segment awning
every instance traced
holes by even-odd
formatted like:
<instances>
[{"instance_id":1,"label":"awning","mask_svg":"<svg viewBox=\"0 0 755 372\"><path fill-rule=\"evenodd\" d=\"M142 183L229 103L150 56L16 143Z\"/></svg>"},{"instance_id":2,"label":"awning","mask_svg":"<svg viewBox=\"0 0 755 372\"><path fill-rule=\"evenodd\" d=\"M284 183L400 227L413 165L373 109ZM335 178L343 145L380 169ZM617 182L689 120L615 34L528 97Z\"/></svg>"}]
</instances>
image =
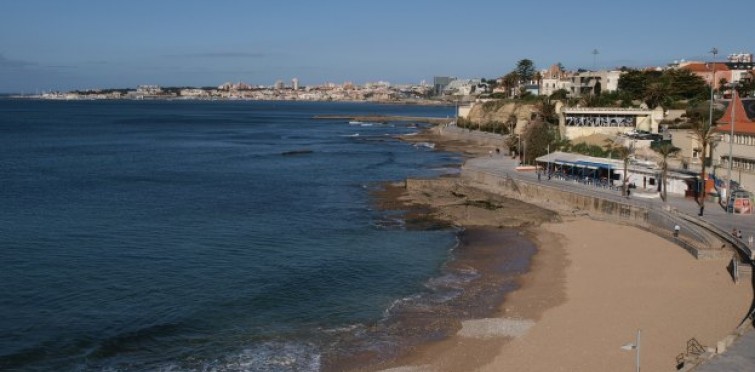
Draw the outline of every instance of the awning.
<instances>
[{"instance_id":1,"label":"awning","mask_svg":"<svg viewBox=\"0 0 755 372\"><path fill-rule=\"evenodd\" d=\"M599 168L608 169L613 169L613 164L609 164L593 162L579 160L577 161L570 161L559 159L557 159L553 162L556 164L565 165L574 167L594 169L601 169Z\"/></svg>"},{"instance_id":2,"label":"awning","mask_svg":"<svg viewBox=\"0 0 755 372\"><path fill-rule=\"evenodd\" d=\"M613 169L613 164L599 163L595 162L583 161L582 162L581 160L574 163L580 166L586 166L587 168L594 169L601 169L599 168L608 169Z\"/></svg>"}]
</instances>

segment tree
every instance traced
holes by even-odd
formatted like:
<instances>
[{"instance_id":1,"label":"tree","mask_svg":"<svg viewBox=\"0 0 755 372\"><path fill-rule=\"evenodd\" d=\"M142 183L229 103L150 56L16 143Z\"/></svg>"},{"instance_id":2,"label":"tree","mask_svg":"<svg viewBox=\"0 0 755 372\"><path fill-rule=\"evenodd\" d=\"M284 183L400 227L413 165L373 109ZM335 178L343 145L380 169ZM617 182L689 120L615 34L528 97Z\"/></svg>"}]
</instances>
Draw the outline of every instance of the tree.
<instances>
[{"instance_id":1,"label":"tree","mask_svg":"<svg viewBox=\"0 0 755 372\"><path fill-rule=\"evenodd\" d=\"M630 94L632 98L639 98L644 92L646 88L648 81L648 75L641 71L635 70L630 70L625 73L621 75L618 84L618 89L622 91L626 92Z\"/></svg>"},{"instance_id":2,"label":"tree","mask_svg":"<svg viewBox=\"0 0 755 372\"><path fill-rule=\"evenodd\" d=\"M523 59L519 61L518 60L515 70L519 77L520 81L525 83L533 80L535 72L535 66L533 61L529 59Z\"/></svg>"},{"instance_id":3,"label":"tree","mask_svg":"<svg viewBox=\"0 0 755 372\"><path fill-rule=\"evenodd\" d=\"M700 176L702 185L699 196L696 200L701 207L704 205L704 200L706 193L705 186L707 158L709 150L712 146L712 143L718 138L714 131L715 127L711 125L707 120L703 119L692 122L692 137L700 143L701 149L701 171Z\"/></svg>"},{"instance_id":4,"label":"tree","mask_svg":"<svg viewBox=\"0 0 755 372\"><path fill-rule=\"evenodd\" d=\"M704 79L697 75L686 69L673 69L665 72L664 73L669 83L669 92L671 96L677 99L691 99L705 97L708 91L708 87Z\"/></svg>"},{"instance_id":5,"label":"tree","mask_svg":"<svg viewBox=\"0 0 755 372\"><path fill-rule=\"evenodd\" d=\"M550 99L553 100L566 100L568 95L568 91L562 88L555 91L550 95Z\"/></svg>"},{"instance_id":6,"label":"tree","mask_svg":"<svg viewBox=\"0 0 755 372\"><path fill-rule=\"evenodd\" d=\"M516 71L512 71L502 77L502 84L506 91L506 95L510 97L513 90L519 85L520 77Z\"/></svg>"},{"instance_id":7,"label":"tree","mask_svg":"<svg viewBox=\"0 0 755 372\"><path fill-rule=\"evenodd\" d=\"M555 137L551 128L544 122L540 120L535 120L528 125L522 138L524 143L525 158L530 162L537 158L546 154L549 145L555 141Z\"/></svg>"},{"instance_id":8,"label":"tree","mask_svg":"<svg viewBox=\"0 0 755 372\"><path fill-rule=\"evenodd\" d=\"M643 99L646 103L650 109L660 106L663 107L668 107L671 101L669 84L665 80L660 80L655 82L650 83L646 88L643 94Z\"/></svg>"},{"instance_id":9,"label":"tree","mask_svg":"<svg viewBox=\"0 0 755 372\"><path fill-rule=\"evenodd\" d=\"M749 97L755 90L755 79L751 70L747 77L742 78L736 88L739 96L743 98L744 97Z\"/></svg>"},{"instance_id":10,"label":"tree","mask_svg":"<svg viewBox=\"0 0 755 372\"><path fill-rule=\"evenodd\" d=\"M623 169L622 190L622 196L627 196L627 184L629 179L628 172L628 168L629 162L633 152L632 149L629 148L620 144L616 141L612 139L607 139L604 147L609 153L609 158L615 153L618 159L621 159L623 162Z\"/></svg>"},{"instance_id":11,"label":"tree","mask_svg":"<svg viewBox=\"0 0 755 372\"><path fill-rule=\"evenodd\" d=\"M674 146L669 142L665 142L653 149L662 157L661 167L662 171L662 190L661 197L664 202L668 201L667 200L667 184L668 158L678 153L681 149Z\"/></svg>"},{"instance_id":12,"label":"tree","mask_svg":"<svg viewBox=\"0 0 755 372\"><path fill-rule=\"evenodd\" d=\"M558 115L556 111L555 105L550 98L541 97L538 102L535 106L535 112L537 119L551 125L558 124Z\"/></svg>"},{"instance_id":13,"label":"tree","mask_svg":"<svg viewBox=\"0 0 755 372\"><path fill-rule=\"evenodd\" d=\"M725 78L721 78L718 83L719 87L719 93L723 94L729 89L728 85L729 83L727 79Z\"/></svg>"},{"instance_id":14,"label":"tree","mask_svg":"<svg viewBox=\"0 0 755 372\"><path fill-rule=\"evenodd\" d=\"M543 78L542 74L538 71L536 71L533 77L534 80L538 86L540 86L542 82Z\"/></svg>"}]
</instances>

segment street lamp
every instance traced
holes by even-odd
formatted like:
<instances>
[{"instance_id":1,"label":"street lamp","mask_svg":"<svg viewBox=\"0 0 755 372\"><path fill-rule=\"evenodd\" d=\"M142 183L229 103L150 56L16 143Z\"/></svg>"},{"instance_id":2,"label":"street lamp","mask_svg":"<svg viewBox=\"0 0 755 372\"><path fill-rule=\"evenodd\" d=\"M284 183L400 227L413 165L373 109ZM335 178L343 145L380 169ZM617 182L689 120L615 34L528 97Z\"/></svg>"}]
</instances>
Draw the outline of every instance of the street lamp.
<instances>
[{"instance_id":1,"label":"street lamp","mask_svg":"<svg viewBox=\"0 0 755 372\"><path fill-rule=\"evenodd\" d=\"M713 56L713 60L711 64L712 68L711 83L711 98L709 116L709 123L712 128L713 125L712 119L713 117L714 91L715 79L715 63L716 55L718 54L718 50L714 46L710 52ZM705 157L705 154L703 154L703 162Z\"/></svg>"},{"instance_id":2,"label":"street lamp","mask_svg":"<svg viewBox=\"0 0 755 372\"><path fill-rule=\"evenodd\" d=\"M715 60L718 53L718 49L714 47L709 51L713 55L713 59L711 64L712 70L710 89L710 96L709 119L709 125L708 129L713 128L713 113L714 97L715 75ZM702 186L701 195L705 195L705 186L706 188L705 180L706 176L703 173L701 183L702 181ZM704 205L705 201L701 200L699 216L703 216ZM701 156L703 162L702 167L704 167L705 160L707 155L703 152Z\"/></svg>"},{"instance_id":3,"label":"street lamp","mask_svg":"<svg viewBox=\"0 0 755 372\"><path fill-rule=\"evenodd\" d=\"M732 187L732 177L733 155L734 128L735 124L735 113L736 111L734 106L736 97L737 97L736 83L732 82L731 86L732 90L732 94L730 106L731 110L730 124L731 126L730 131L729 144L728 173L727 171L728 181L728 189L726 204L726 213L729 213L729 201L731 201L733 192ZM732 205L731 212L733 215L733 204L732 200Z\"/></svg>"},{"instance_id":4,"label":"street lamp","mask_svg":"<svg viewBox=\"0 0 755 372\"><path fill-rule=\"evenodd\" d=\"M636 372L640 372L640 346L641 330L637 330L636 338L635 343L629 343L621 347L621 349L626 351L635 350L636 352Z\"/></svg>"}]
</instances>

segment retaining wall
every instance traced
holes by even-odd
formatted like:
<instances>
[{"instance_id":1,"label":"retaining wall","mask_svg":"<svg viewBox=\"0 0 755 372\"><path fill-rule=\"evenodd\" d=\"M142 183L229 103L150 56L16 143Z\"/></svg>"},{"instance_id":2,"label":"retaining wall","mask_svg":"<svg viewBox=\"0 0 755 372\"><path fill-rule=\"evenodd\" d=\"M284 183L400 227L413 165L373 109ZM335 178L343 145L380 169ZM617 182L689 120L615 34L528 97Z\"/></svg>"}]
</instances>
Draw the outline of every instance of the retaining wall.
<instances>
[{"instance_id":1,"label":"retaining wall","mask_svg":"<svg viewBox=\"0 0 755 372\"><path fill-rule=\"evenodd\" d=\"M554 187L517 180L509 176L502 176L463 166L460 179L467 185L500 195L516 199L548 209L569 214L586 214L594 218L629 224L654 233L677 244L699 259L727 257L732 253L724 249L719 238L671 212L628 204L593 196L564 191ZM677 224L681 226L680 237L673 237L673 227Z\"/></svg>"}]
</instances>

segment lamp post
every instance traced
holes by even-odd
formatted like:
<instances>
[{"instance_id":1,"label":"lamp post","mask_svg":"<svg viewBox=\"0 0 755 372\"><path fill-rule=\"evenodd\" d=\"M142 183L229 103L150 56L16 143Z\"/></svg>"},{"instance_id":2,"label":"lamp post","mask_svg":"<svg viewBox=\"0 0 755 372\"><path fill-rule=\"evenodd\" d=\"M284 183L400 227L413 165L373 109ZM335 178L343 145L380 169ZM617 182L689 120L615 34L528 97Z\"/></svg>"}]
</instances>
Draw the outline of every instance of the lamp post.
<instances>
[{"instance_id":1,"label":"lamp post","mask_svg":"<svg viewBox=\"0 0 755 372\"><path fill-rule=\"evenodd\" d=\"M709 120L709 125L708 129L713 128L713 113L714 97L715 75L715 60L718 53L718 49L714 47L709 51L713 55L713 59L711 65L712 69L710 95ZM702 186L701 195L705 195L705 186L706 188L705 179L705 175L703 173L701 183L702 181ZM704 205L705 201L700 199L700 209L699 216L703 216ZM703 152L701 156L703 164L701 165L704 169L707 154ZM705 150L703 147L703 151Z\"/></svg>"},{"instance_id":2,"label":"lamp post","mask_svg":"<svg viewBox=\"0 0 755 372\"><path fill-rule=\"evenodd\" d=\"M712 68L711 83L711 92L710 90L711 99L709 113L709 123L712 128L713 124L712 122L713 114L714 95L715 75L715 62L716 56L718 52L717 48L713 47L710 52L713 56L713 60L711 64ZM703 153L703 162L706 155Z\"/></svg>"},{"instance_id":3,"label":"lamp post","mask_svg":"<svg viewBox=\"0 0 755 372\"><path fill-rule=\"evenodd\" d=\"M731 85L732 89L732 94L730 106L731 110L730 124L731 126L730 130L729 145L728 172L727 170L728 181L726 207L726 212L729 213L729 201L732 201L731 212L733 215L733 205L732 196L733 192L732 187L732 177L733 155L734 128L735 124L735 113L736 111L734 106L737 95L736 85L733 81Z\"/></svg>"},{"instance_id":4,"label":"lamp post","mask_svg":"<svg viewBox=\"0 0 755 372\"><path fill-rule=\"evenodd\" d=\"M641 330L637 330L636 338L635 343L629 343L621 347L621 349L627 351L631 350L635 350L636 352L636 372L640 372L640 348Z\"/></svg>"}]
</instances>

